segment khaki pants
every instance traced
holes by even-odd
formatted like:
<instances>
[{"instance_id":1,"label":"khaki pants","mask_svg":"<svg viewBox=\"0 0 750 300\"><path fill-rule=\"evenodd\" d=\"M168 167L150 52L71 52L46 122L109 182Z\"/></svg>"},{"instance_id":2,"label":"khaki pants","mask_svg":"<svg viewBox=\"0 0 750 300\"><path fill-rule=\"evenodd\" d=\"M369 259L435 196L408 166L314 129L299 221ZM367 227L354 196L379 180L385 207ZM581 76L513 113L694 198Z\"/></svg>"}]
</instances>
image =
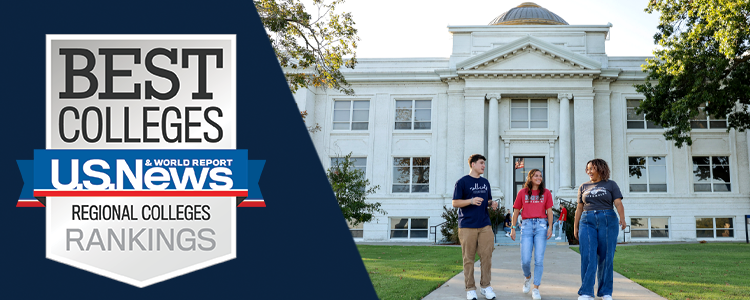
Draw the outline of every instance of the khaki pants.
<instances>
[{"instance_id":1,"label":"khaki pants","mask_svg":"<svg viewBox=\"0 0 750 300\"><path fill-rule=\"evenodd\" d=\"M475 254L478 254L480 258L481 274L480 287L483 288L490 286L491 274L491 265L492 253L494 249L494 235L490 226L486 226L482 228L459 228L458 234L461 244L463 260L463 267L465 279L465 291L476 290L474 275L474 262Z\"/></svg>"}]
</instances>

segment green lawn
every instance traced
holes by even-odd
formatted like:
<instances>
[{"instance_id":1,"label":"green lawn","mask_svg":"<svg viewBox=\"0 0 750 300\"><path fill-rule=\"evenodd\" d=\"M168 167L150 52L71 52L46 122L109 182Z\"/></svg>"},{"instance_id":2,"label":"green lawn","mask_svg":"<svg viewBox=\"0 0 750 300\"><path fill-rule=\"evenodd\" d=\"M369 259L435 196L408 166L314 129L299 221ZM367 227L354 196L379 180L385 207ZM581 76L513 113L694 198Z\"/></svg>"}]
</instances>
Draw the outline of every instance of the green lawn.
<instances>
[{"instance_id":1,"label":"green lawn","mask_svg":"<svg viewBox=\"0 0 750 300\"><path fill-rule=\"evenodd\" d=\"M689 299L693 300L712 299L720 300L731 299L750 299L750 245L746 244L729 243L723 244L711 243L709 244L645 245L617 247L614 263L614 270L652 291L668 299ZM578 247L570 247L577 252Z\"/></svg>"},{"instance_id":2,"label":"green lawn","mask_svg":"<svg viewBox=\"0 0 750 300\"><path fill-rule=\"evenodd\" d=\"M385 246L357 245L359 251L379 299L420 299L428 294L457 274L462 271L461 247L418 246Z\"/></svg>"}]
</instances>

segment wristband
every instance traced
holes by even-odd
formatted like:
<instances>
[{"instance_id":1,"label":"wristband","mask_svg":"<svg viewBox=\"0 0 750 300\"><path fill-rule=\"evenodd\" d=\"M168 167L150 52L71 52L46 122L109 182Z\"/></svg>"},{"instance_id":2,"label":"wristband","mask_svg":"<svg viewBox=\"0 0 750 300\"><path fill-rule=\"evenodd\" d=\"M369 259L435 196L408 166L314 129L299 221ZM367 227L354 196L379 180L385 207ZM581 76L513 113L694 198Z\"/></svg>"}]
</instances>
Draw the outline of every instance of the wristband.
<instances>
[{"instance_id":1,"label":"wristband","mask_svg":"<svg viewBox=\"0 0 750 300\"><path fill-rule=\"evenodd\" d=\"M518 227L514 225L515 226L510 227L513 229L516 229Z\"/></svg>"}]
</instances>

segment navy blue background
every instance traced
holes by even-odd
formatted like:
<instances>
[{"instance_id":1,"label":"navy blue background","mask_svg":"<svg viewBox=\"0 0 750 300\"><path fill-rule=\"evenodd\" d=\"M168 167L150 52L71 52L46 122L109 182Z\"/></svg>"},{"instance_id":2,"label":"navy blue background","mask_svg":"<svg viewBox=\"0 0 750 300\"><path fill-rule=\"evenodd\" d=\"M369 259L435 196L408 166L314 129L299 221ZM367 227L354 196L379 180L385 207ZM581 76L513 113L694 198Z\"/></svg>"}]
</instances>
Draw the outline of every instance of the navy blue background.
<instances>
[{"instance_id":1,"label":"navy blue background","mask_svg":"<svg viewBox=\"0 0 750 300\"><path fill-rule=\"evenodd\" d=\"M0 238L1 260L0 299L33 299L72 296L78 299L129 299L181 298L185 299L266 298L345 298L372 299L376 296L323 170L251 1L224 3L216 1L141 2L137 1L63 1L44 3L15 1L3 5L0 14L0 26L3 32L1 45L0 84L2 102L0 110L1 140ZM237 67L238 149L248 149L249 159L267 160L260 182L267 208L237 208L237 258L226 262L143 288L139 288L66 265L45 258L45 208L15 208L23 184L15 159L33 159L33 149L45 149L45 34L237 34Z\"/></svg>"}]
</instances>

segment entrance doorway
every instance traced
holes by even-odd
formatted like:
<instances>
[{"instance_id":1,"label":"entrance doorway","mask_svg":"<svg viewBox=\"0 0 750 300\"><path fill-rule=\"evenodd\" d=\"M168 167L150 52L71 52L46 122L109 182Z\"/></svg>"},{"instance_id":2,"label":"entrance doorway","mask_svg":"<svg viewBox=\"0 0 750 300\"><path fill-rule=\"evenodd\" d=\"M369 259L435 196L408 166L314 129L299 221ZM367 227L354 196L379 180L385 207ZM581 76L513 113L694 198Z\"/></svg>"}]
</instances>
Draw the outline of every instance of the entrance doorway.
<instances>
[{"instance_id":1,"label":"entrance doorway","mask_svg":"<svg viewBox=\"0 0 750 300\"><path fill-rule=\"evenodd\" d=\"M514 157L514 166L513 179L514 185L513 202L515 202L515 197L520 190L522 189L526 179L529 171L533 169L537 169L541 170L543 177L544 182L546 183L546 173L544 170L544 157Z\"/></svg>"}]
</instances>

